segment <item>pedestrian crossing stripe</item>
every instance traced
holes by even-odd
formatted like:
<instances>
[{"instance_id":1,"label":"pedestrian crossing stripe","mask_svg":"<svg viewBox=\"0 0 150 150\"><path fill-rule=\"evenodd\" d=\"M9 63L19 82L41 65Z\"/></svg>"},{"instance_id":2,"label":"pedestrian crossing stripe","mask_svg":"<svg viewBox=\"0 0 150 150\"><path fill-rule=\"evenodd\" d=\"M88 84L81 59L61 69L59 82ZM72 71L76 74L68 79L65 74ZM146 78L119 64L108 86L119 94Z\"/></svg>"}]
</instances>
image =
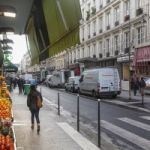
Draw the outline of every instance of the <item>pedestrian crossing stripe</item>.
<instances>
[{"instance_id":1,"label":"pedestrian crossing stripe","mask_svg":"<svg viewBox=\"0 0 150 150\"><path fill-rule=\"evenodd\" d=\"M137 127L143 129L147 131L150 131L150 126L146 124L132 119L128 118L120 118L118 119L129 124Z\"/></svg>"},{"instance_id":2,"label":"pedestrian crossing stripe","mask_svg":"<svg viewBox=\"0 0 150 150\"><path fill-rule=\"evenodd\" d=\"M150 116L141 116L140 118L147 120L150 120Z\"/></svg>"},{"instance_id":3,"label":"pedestrian crossing stripe","mask_svg":"<svg viewBox=\"0 0 150 150\"><path fill-rule=\"evenodd\" d=\"M133 143L139 147L140 147L146 150L150 150L150 140L145 139L129 131L115 125L111 124L111 123L104 120L101 120L102 127L105 129L106 129L114 134L118 135L119 136L124 139L128 140L129 142L129 140Z\"/></svg>"}]
</instances>

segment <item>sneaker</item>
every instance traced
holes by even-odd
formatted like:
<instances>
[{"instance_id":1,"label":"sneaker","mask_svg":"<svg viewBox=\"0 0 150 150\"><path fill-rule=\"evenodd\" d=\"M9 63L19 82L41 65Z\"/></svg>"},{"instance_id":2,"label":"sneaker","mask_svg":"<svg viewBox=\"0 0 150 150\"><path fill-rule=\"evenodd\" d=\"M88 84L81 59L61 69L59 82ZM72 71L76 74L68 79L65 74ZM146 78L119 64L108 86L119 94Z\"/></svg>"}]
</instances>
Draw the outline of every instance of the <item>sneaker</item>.
<instances>
[{"instance_id":1,"label":"sneaker","mask_svg":"<svg viewBox=\"0 0 150 150\"><path fill-rule=\"evenodd\" d=\"M34 124L32 124L31 127L32 131L34 128Z\"/></svg>"},{"instance_id":2,"label":"sneaker","mask_svg":"<svg viewBox=\"0 0 150 150\"><path fill-rule=\"evenodd\" d=\"M40 125L38 125L37 128L37 132L41 131L40 130Z\"/></svg>"}]
</instances>

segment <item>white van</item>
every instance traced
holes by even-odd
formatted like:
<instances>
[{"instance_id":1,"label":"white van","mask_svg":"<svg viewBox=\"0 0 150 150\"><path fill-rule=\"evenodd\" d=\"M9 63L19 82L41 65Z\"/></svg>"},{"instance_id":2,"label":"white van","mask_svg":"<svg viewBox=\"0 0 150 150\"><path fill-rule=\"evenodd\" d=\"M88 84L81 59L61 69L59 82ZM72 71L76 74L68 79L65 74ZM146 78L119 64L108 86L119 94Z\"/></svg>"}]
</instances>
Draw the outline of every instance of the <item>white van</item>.
<instances>
[{"instance_id":1,"label":"white van","mask_svg":"<svg viewBox=\"0 0 150 150\"><path fill-rule=\"evenodd\" d=\"M65 85L65 90L68 91L74 92L78 92L79 86L79 82L80 76L76 76L72 77L69 77L69 79L67 83Z\"/></svg>"},{"instance_id":2,"label":"white van","mask_svg":"<svg viewBox=\"0 0 150 150\"><path fill-rule=\"evenodd\" d=\"M101 68L88 70L84 71L82 75L80 80L79 89L80 93L89 94L95 97L98 96L110 96L115 97L119 94L120 94L121 89L120 86L120 79L118 71L118 69L116 68L106 67L108 68Z\"/></svg>"}]
</instances>

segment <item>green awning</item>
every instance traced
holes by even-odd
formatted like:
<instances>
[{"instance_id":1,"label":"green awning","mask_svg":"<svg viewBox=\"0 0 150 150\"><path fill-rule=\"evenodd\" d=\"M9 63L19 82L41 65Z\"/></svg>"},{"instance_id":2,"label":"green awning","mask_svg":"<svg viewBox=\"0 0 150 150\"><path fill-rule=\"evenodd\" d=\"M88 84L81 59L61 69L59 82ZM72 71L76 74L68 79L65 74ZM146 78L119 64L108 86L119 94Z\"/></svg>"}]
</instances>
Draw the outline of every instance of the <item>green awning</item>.
<instances>
[{"instance_id":1,"label":"green awning","mask_svg":"<svg viewBox=\"0 0 150 150\"><path fill-rule=\"evenodd\" d=\"M46 22L48 30L48 33L51 45L50 44L49 52L49 56L51 56L65 49L75 45L79 43L79 21L81 18L81 12L80 7L79 0L43 0L43 8Z\"/></svg>"},{"instance_id":2,"label":"green awning","mask_svg":"<svg viewBox=\"0 0 150 150\"><path fill-rule=\"evenodd\" d=\"M3 71L6 72L17 72L18 71L18 67L12 63L10 62L9 61L8 65L4 65L3 67Z\"/></svg>"},{"instance_id":3,"label":"green awning","mask_svg":"<svg viewBox=\"0 0 150 150\"><path fill-rule=\"evenodd\" d=\"M27 36L28 40L28 44L29 48L28 46L31 55L31 59L32 65L37 64L39 64L39 49L37 41L37 38L34 25L33 18L31 17L28 23L28 25L26 31Z\"/></svg>"}]
</instances>

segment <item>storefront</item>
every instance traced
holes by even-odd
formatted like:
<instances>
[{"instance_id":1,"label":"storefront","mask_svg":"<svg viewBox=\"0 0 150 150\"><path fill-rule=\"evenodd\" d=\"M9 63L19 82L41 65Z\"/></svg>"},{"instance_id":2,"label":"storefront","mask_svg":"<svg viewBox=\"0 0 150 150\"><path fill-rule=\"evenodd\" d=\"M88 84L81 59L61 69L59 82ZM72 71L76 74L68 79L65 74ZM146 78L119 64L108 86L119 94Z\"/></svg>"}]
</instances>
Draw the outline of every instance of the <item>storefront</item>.
<instances>
[{"instance_id":1,"label":"storefront","mask_svg":"<svg viewBox=\"0 0 150 150\"><path fill-rule=\"evenodd\" d=\"M69 65L69 69L71 70L71 76L80 76L80 67L79 63L77 63Z\"/></svg>"},{"instance_id":2,"label":"storefront","mask_svg":"<svg viewBox=\"0 0 150 150\"><path fill-rule=\"evenodd\" d=\"M145 46L147 47L138 48L136 49L134 59L133 64L135 71L135 73L141 76L150 76L150 46Z\"/></svg>"}]
</instances>

